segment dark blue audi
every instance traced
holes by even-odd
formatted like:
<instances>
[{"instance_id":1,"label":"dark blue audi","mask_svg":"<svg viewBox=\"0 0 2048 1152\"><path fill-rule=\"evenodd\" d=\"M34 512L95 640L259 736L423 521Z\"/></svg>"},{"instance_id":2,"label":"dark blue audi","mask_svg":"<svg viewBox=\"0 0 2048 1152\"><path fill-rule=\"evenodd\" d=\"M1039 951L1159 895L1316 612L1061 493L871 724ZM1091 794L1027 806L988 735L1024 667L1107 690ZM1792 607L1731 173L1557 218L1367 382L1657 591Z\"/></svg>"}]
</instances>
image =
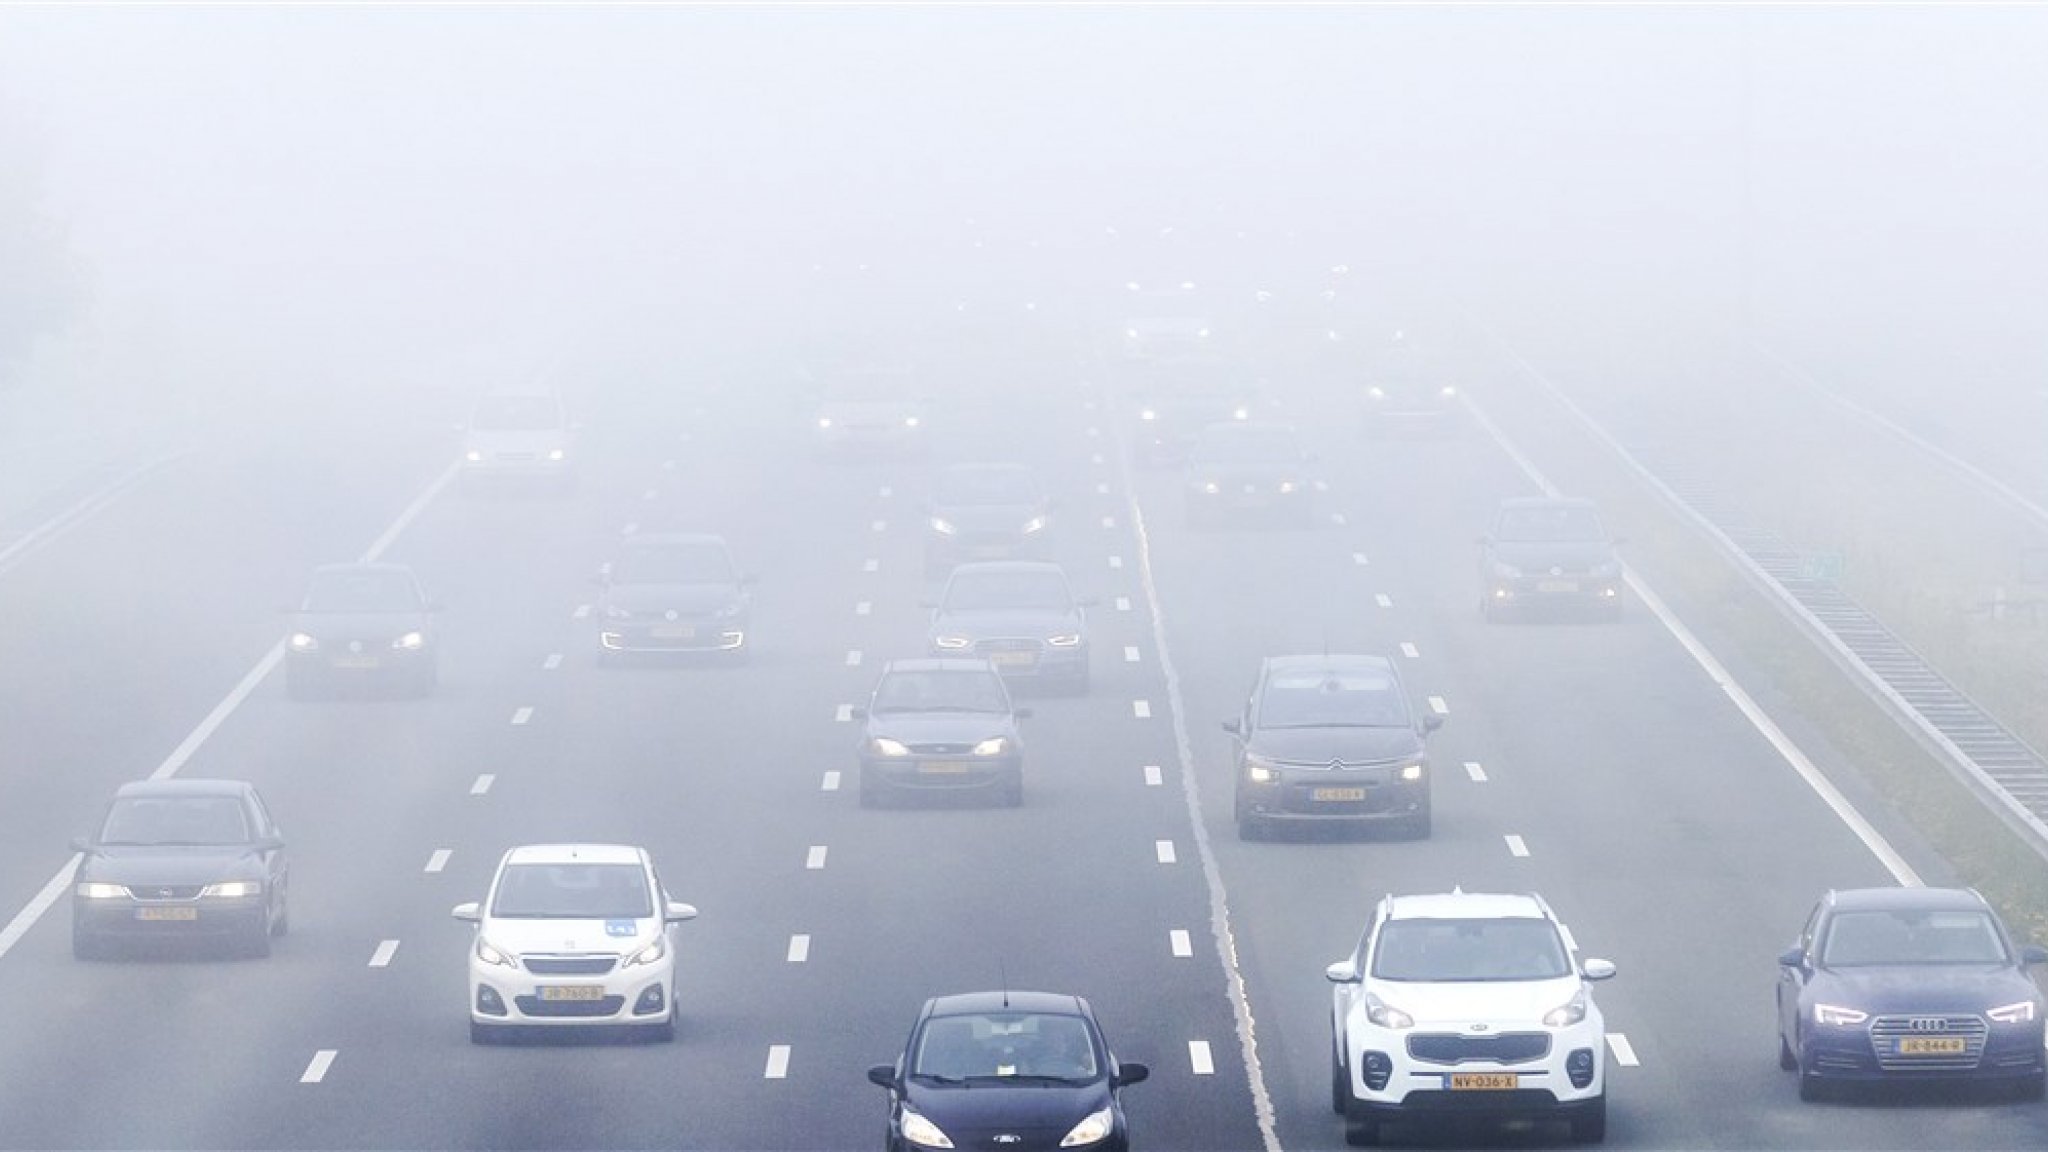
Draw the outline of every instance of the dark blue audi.
<instances>
[{"instance_id":1,"label":"dark blue audi","mask_svg":"<svg viewBox=\"0 0 2048 1152\"><path fill-rule=\"evenodd\" d=\"M2048 961L2048 950L2017 945L1996 913L1974 889L1872 888L1829 892L1814 907L1795 946L1782 955L1776 995L1780 1067L1798 1073L1800 1097L1812 1101L1836 1084L1909 1081L1978 1080L2007 1083L2025 1098L2040 1100L2048 1083L2048 1064L2044 1064L2044 997L2026 969Z\"/></svg>"}]
</instances>

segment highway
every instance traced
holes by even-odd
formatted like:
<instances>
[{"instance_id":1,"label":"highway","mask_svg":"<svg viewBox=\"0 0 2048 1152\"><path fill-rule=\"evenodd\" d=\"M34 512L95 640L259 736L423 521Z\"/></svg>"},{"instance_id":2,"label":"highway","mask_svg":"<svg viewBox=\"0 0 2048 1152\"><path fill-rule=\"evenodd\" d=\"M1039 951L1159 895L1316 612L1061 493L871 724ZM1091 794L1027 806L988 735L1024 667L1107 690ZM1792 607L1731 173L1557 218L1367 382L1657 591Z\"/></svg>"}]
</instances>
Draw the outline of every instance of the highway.
<instances>
[{"instance_id":1,"label":"highway","mask_svg":"<svg viewBox=\"0 0 2048 1152\"><path fill-rule=\"evenodd\" d=\"M1343 1144L1329 1101L1328 994L1321 968L1350 949L1375 899L1388 891L1539 890L1588 954L1614 960L1621 975L1597 990L1609 1027L1610 1144L1629 1148L2038 1147L2048 1144L2044 1105L1925 1097L1803 1105L1773 1059L1773 962L1822 888L1890 883L1895 876L1786 761L1656 614L1634 603L1620 624L1484 625L1477 614L1473 538L1495 500L1537 488L1501 443L1475 426L1448 440L1365 442L1348 395L1291 397L1324 484L1316 529L1189 531L1175 473L1132 465L1101 366L1079 361L935 417L936 459L1014 458L1038 467L1056 492L1055 553L1095 608L1092 695L1027 701L1025 808L861 810L853 794L853 706L885 660L922 651L921 499L932 461L820 459L801 406L761 379L658 403L624 389L590 406L581 489L563 499L466 494L448 483L453 440L420 410L343 422L322 419L206 442L0 574L0 699L6 702L0 841L1 958L0 1145L9 1148L849 1148L880 1141L884 1099L862 1072L893 1057L925 996L1006 985L1087 995L1119 1055L1154 1068L1125 1098L1139 1143L1154 1149L1326 1148ZM649 847L673 892L703 913L683 928L679 1038L670 1046L584 1038L479 1049L466 1038L463 975L470 930L447 913L481 893L506 846L540 840L619 840ZM34 910L116 784L158 772L253 780L285 827L293 859L293 933L263 962L168 953L90 964L71 959L65 906ZM1329 649L1395 654L1421 704L1446 716L1432 743L1436 830L1427 842L1329 836L1237 841L1224 734L1262 655ZM308 567L372 553L412 565L447 608L441 691L430 699L292 702L264 667ZM756 583L756 649L748 664L599 668L595 659L592 577L625 532L662 526L724 532ZM1521 393L1512 364L1484 360L1469 391L1511 439ZM1843 789L1920 877L1941 883L1945 868L1848 781ZM1554 1132L1402 1136L1403 1140L1543 1144ZM1836 758L1793 717L1778 718L1824 770Z\"/></svg>"}]
</instances>

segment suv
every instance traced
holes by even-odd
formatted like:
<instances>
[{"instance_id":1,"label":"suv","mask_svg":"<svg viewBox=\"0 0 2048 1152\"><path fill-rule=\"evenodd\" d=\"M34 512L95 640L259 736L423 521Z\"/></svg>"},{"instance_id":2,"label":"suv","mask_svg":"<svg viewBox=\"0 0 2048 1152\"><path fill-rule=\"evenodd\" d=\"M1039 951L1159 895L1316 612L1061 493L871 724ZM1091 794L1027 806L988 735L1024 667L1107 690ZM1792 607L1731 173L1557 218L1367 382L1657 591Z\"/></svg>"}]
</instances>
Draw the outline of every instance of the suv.
<instances>
[{"instance_id":1,"label":"suv","mask_svg":"<svg viewBox=\"0 0 2048 1152\"><path fill-rule=\"evenodd\" d=\"M1385 897L1350 957L1325 970L1332 985L1332 1108L1347 1119L1347 1144L1375 1145L1384 1123L1447 1116L1564 1120L1576 1142L1599 1143L1605 1136L1604 1023L1587 984L1614 976L1614 964L1598 959L1577 960L1575 945L1546 902L1535 895L1453 893Z\"/></svg>"}]
</instances>

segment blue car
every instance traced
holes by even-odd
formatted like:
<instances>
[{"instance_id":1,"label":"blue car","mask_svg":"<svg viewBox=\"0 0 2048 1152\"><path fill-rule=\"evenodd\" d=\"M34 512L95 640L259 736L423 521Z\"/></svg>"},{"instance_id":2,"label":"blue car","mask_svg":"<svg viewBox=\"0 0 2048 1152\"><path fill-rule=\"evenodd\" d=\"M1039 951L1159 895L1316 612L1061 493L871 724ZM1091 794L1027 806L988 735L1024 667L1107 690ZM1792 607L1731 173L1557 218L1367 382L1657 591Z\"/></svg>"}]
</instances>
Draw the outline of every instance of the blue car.
<instances>
[{"instance_id":1,"label":"blue car","mask_svg":"<svg viewBox=\"0 0 2048 1152\"><path fill-rule=\"evenodd\" d=\"M2044 998L2026 968L2048 961L2048 950L2017 945L1996 913L1974 889L1876 888L1828 892L1813 909L1795 946L1781 956L1776 996L1781 1068L1798 1073L1800 1099L1816 1100L1832 1085L1885 1082L1984 1081L2008 1084L2027 1099L2041 1099L2048 1082L2048 1064L2044 1064Z\"/></svg>"}]
</instances>

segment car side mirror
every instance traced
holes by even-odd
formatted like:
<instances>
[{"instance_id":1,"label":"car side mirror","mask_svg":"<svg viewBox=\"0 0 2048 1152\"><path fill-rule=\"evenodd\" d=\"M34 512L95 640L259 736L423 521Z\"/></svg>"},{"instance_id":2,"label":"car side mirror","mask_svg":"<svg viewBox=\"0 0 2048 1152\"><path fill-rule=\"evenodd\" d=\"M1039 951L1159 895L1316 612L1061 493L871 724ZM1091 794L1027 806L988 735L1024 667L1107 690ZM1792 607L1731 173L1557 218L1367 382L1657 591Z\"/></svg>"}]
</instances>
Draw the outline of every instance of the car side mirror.
<instances>
[{"instance_id":1,"label":"car side mirror","mask_svg":"<svg viewBox=\"0 0 2048 1152\"><path fill-rule=\"evenodd\" d=\"M1233 717L1222 721L1221 726L1222 730L1235 736L1241 736L1243 732L1241 722Z\"/></svg>"},{"instance_id":2,"label":"car side mirror","mask_svg":"<svg viewBox=\"0 0 2048 1152\"><path fill-rule=\"evenodd\" d=\"M1423 717L1422 730L1425 734L1435 732L1443 726L1444 716L1432 713Z\"/></svg>"},{"instance_id":3,"label":"car side mirror","mask_svg":"<svg viewBox=\"0 0 2048 1152\"><path fill-rule=\"evenodd\" d=\"M665 905L664 922L670 924L678 923L694 919L699 915L698 910L694 905L669 900Z\"/></svg>"},{"instance_id":4,"label":"car side mirror","mask_svg":"<svg viewBox=\"0 0 2048 1152\"><path fill-rule=\"evenodd\" d=\"M1603 959L1587 959L1580 964L1580 973L1583 978L1590 981L1603 981L1611 978L1616 974L1617 968L1613 962Z\"/></svg>"},{"instance_id":5,"label":"car side mirror","mask_svg":"<svg viewBox=\"0 0 2048 1152\"><path fill-rule=\"evenodd\" d=\"M1805 953L1803 949L1795 947L1786 951L1779 956L1778 963L1781 967L1803 967L1805 963Z\"/></svg>"},{"instance_id":6,"label":"car side mirror","mask_svg":"<svg viewBox=\"0 0 2048 1152\"><path fill-rule=\"evenodd\" d=\"M2021 963L2025 965L2048 964L2048 949L2038 945L2027 945L2021 949Z\"/></svg>"},{"instance_id":7,"label":"car side mirror","mask_svg":"<svg viewBox=\"0 0 2048 1152\"><path fill-rule=\"evenodd\" d=\"M1115 1081L1116 1086L1121 1087L1140 1083L1150 1078L1149 1065L1137 1062L1124 1062L1119 1065Z\"/></svg>"},{"instance_id":8,"label":"car side mirror","mask_svg":"<svg viewBox=\"0 0 2048 1152\"><path fill-rule=\"evenodd\" d=\"M1361 977L1355 965L1349 960L1329 964L1325 971L1326 980L1338 984L1355 984L1361 982Z\"/></svg>"},{"instance_id":9,"label":"car side mirror","mask_svg":"<svg viewBox=\"0 0 2048 1152\"><path fill-rule=\"evenodd\" d=\"M259 837L253 842L253 847L260 851L276 851L281 850L286 846L282 836L272 834Z\"/></svg>"},{"instance_id":10,"label":"car side mirror","mask_svg":"<svg viewBox=\"0 0 2048 1152\"><path fill-rule=\"evenodd\" d=\"M885 1064L871 1066L867 1071L867 1078L871 1083L884 1088L894 1088L896 1083L895 1069L893 1065Z\"/></svg>"},{"instance_id":11,"label":"car side mirror","mask_svg":"<svg viewBox=\"0 0 2048 1152\"><path fill-rule=\"evenodd\" d=\"M455 919L476 924L481 919L480 906L478 902L466 902L457 905L451 910L451 914Z\"/></svg>"}]
</instances>

